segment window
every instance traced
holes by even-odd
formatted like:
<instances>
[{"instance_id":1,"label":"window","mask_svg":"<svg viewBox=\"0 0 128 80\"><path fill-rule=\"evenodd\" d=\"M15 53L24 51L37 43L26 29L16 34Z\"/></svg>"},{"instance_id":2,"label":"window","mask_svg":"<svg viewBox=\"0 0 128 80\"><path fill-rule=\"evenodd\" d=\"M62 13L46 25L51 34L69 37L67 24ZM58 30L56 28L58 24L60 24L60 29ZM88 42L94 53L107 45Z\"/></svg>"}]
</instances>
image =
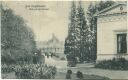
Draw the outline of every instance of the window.
<instances>
[{"instance_id":1,"label":"window","mask_svg":"<svg viewBox=\"0 0 128 80\"><path fill-rule=\"evenodd\" d=\"M127 53L127 39L126 41L127 37L126 39L127 34L125 33L121 34L117 34L117 53L120 53L118 54L123 53Z\"/></svg>"}]
</instances>

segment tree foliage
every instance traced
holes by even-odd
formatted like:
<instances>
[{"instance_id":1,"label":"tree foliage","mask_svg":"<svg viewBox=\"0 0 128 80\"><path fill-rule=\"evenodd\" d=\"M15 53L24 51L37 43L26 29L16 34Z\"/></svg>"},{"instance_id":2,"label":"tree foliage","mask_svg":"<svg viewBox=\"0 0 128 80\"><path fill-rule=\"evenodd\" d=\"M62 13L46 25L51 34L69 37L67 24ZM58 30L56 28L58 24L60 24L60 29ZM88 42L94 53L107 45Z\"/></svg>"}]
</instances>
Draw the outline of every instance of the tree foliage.
<instances>
[{"instance_id":1,"label":"tree foliage","mask_svg":"<svg viewBox=\"0 0 128 80\"><path fill-rule=\"evenodd\" d=\"M71 12L70 17L69 29L68 36L65 41L65 52L63 52L67 55L67 59L73 63L75 63L75 64L79 61L83 61L82 59L84 54L86 53L84 51L85 47L85 41L84 39L85 35L87 36L86 34L88 30L86 23L86 20L84 10L82 7L81 2L79 2L79 4L77 8L76 7L74 2L72 2Z\"/></svg>"},{"instance_id":2,"label":"tree foliage","mask_svg":"<svg viewBox=\"0 0 128 80\"><path fill-rule=\"evenodd\" d=\"M83 62L88 54L88 48L87 50L88 46L88 39L87 41L89 33L89 32L86 19L85 17L84 8L82 7L81 0L78 5L77 12L77 26L76 30L78 30L75 32L79 34L76 35L78 40L76 41L78 41L78 45L77 45L79 50L78 53L78 55L77 55L79 58L80 62Z\"/></svg>"},{"instance_id":3,"label":"tree foliage","mask_svg":"<svg viewBox=\"0 0 128 80\"><path fill-rule=\"evenodd\" d=\"M70 19L69 27L68 34L68 35L65 41L65 49L64 53L66 54L67 58L67 60L72 62L77 63L73 61L76 61L75 57L76 53L75 55L75 50L76 44L75 46L76 41L76 37L75 34L76 36L75 29L77 25L76 18L76 6L74 2L72 2L71 11L70 16L69 20Z\"/></svg>"},{"instance_id":4,"label":"tree foliage","mask_svg":"<svg viewBox=\"0 0 128 80\"><path fill-rule=\"evenodd\" d=\"M2 62L13 63L17 63L17 62L22 60L23 61L28 61L28 62L32 60L32 56L33 54L36 50L36 45L35 43L33 31L28 27L27 26L25 23L24 19L21 17L15 14L14 13L11 9L2 9L1 12L1 38L2 52L1 57L2 55Z\"/></svg>"}]
</instances>

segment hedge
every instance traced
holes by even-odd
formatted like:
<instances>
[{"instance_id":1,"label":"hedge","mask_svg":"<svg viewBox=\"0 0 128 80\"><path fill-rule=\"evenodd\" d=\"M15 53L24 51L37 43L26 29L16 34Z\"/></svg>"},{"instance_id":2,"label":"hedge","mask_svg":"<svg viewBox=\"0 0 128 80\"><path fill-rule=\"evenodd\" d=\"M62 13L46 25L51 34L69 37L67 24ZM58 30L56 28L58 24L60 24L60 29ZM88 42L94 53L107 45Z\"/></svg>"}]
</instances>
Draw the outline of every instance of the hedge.
<instances>
[{"instance_id":1,"label":"hedge","mask_svg":"<svg viewBox=\"0 0 128 80\"><path fill-rule=\"evenodd\" d=\"M94 66L97 68L107 69L118 70L128 70L128 60L127 60L124 58L114 58L111 60L104 60L99 62Z\"/></svg>"}]
</instances>

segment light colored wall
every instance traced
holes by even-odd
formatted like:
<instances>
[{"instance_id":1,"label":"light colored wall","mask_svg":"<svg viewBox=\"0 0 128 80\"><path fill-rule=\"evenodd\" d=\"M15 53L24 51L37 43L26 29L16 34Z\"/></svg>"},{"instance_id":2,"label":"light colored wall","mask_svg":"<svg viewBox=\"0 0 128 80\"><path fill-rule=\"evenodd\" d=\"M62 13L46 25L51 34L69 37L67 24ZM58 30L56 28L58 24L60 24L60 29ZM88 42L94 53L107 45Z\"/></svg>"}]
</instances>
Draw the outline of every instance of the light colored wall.
<instances>
[{"instance_id":1,"label":"light colored wall","mask_svg":"<svg viewBox=\"0 0 128 80\"><path fill-rule=\"evenodd\" d=\"M120 15L115 15L100 17L98 17L97 22L97 60L110 59L114 57L115 55L113 54L117 54L117 47L116 49L117 45L117 43L116 36L117 38L116 34L122 32L126 32L127 28L127 18L126 14L118 14Z\"/></svg>"}]
</instances>

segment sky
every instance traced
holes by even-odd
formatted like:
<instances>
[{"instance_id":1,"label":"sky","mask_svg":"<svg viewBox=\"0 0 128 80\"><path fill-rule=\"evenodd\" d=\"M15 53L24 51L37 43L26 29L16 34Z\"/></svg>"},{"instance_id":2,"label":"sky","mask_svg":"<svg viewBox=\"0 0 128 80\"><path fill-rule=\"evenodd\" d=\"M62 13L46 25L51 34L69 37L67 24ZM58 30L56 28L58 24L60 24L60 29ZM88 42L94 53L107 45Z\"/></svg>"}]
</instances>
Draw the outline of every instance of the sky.
<instances>
[{"instance_id":1,"label":"sky","mask_svg":"<svg viewBox=\"0 0 128 80\"><path fill-rule=\"evenodd\" d=\"M9 2L4 2L5 5L13 10L16 15L21 15L19 16L23 17L27 24L33 31L35 35L35 40L38 41L46 41L50 39L51 39L53 33L60 41L64 41L67 36L68 32L69 17L70 13L71 1L9 1L11 2L7 1ZM85 12L86 12L88 5L92 2L85 1L83 3L82 1L83 8L84 6ZM39 7L32 7L34 6L38 6ZM36 8L36 10L34 9Z\"/></svg>"}]
</instances>

